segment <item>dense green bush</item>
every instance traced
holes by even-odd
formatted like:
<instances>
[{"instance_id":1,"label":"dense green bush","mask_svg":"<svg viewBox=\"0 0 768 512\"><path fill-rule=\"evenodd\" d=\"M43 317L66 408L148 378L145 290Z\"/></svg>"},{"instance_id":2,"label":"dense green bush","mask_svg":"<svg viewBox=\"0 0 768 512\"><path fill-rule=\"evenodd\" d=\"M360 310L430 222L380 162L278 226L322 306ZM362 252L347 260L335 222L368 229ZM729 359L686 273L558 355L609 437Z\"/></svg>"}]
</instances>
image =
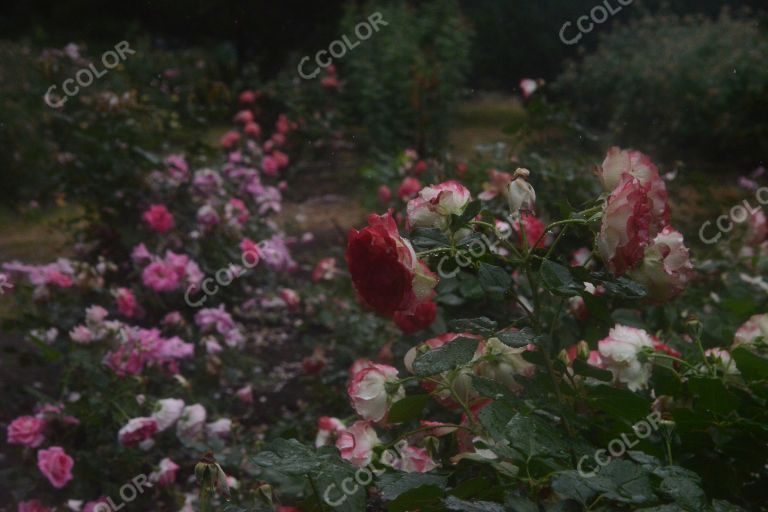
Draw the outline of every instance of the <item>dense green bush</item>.
<instances>
[{"instance_id":1,"label":"dense green bush","mask_svg":"<svg viewBox=\"0 0 768 512\"><path fill-rule=\"evenodd\" d=\"M367 130L366 139L372 149L390 152L406 147L415 147L422 153L433 153L441 149L446 141L452 112L459 97L468 64L469 38L464 26L455 0L436 0L414 8L401 1L384 5L368 4L362 7L351 7L346 11L340 34L354 34L354 27L373 13L379 12L388 24L337 62L347 83L342 94L349 118Z\"/></svg>"},{"instance_id":2,"label":"dense green bush","mask_svg":"<svg viewBox=\"0 0 768 512\"><path fill-rule=\"evenodd\" d=\"M662 154L706 159L727 157L748 161L764 158L768 147L768 62L768 38L760 31L757 22L730 15L724 10L716 22L703 17L656 16L643 18L620 28L605 36L596 52L571 65L553 86L556 93L565 99L592 125L610 128L625 145L656 145Z\"/></svg>"}]
</instances>

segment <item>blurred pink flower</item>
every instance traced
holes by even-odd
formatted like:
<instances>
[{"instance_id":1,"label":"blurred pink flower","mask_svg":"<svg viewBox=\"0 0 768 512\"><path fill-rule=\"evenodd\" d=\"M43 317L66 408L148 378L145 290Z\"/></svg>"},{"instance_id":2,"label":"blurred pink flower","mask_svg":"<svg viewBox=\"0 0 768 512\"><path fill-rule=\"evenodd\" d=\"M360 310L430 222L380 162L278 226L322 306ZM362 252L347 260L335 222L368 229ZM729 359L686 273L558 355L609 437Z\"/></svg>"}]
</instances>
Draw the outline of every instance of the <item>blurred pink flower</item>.
<instances>
[{"instance_id":1,"label":"blurred pink flower","mask_svg":"<svg viewBox=\"0 0 768 512\"><path fill-rule=\"evenodd\" d=\"M16 444L36 448L45 440L44 431L46 425L46 421L40 418L29 416L20 416L13 420L7 427L7 442L10 444Z\"/></svg>"},{"instance_id":2,"label":"blurred pink flower","mask_svg":"<svg viewBox=\"0 0 768 512\"><path fill-rule=\"evenodd\" d=\"M53 446L47 449L37 451L37 464L40 471L56 489L61 489L73 478L72 473L72 469L74 465L74 461L60 446Z\"/></svg>"}]
</instances>

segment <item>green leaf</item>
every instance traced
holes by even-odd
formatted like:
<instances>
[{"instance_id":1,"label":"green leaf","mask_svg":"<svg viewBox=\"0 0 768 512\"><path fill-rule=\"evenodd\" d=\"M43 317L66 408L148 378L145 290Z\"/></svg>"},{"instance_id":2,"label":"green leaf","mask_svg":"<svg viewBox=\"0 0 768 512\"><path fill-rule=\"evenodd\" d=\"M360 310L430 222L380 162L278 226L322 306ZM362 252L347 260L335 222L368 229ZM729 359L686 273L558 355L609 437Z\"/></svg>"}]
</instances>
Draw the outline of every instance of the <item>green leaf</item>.
<instances>
[{"instance_id":1,"label":"green leaf","mask_svg":"<svg viewBox=\"0 0 768 512\"><path fill-rule=\"evenodd\" d=\"M268 449L259 453L252 458L252 462L257 465L265 468L269 468L282 473L290 475L304 475L315 470L319 467L315 452L294 439L287 440L283 439L277 439L268 446Z\"/></svg>"},{"instance_id":2,"label":"green leaf","mask_svg":"<svg viewBox=\"0 0 768 512\"><path fill-rule=\"evenodd\" d=\"M452 223L452 227L456 229L465 225L470 221L474 219L480 212L482 208L482 202L479 200L474 200L467 205L465 209L460 216L457 216Z\"/></svg>"},{"instance_id":3,"label":"green leaf","mask_svg":"<svg viewBox=\"0 0 768 512\"><path fill-rule=\"evenodd\" d=\"M584 361L578 358L573 361L573 369L576 374L587 377L591 377L600 381L609 382L613 380L613 376L611 372L591 365Z\"/></svg>"},{"instance_id":4,"label":"green leaf","mask_svg":"<svg viewBox=\"0 0 768 512\"><path fill-rule=\"evenodd\" d=\"M454 496L450 496L442 501L448 510L463 512L505 512L504 508L501 504L485 501L470 501L462 500Z\"/></svg>"},{"instance_id":5,"label":"green leaf","mask_svg":"<svg viewBox=\"0 0 768 512\"><path fill-rule=\"evenodd\" d=\"M507 425L516 412L515 408L507 402L503 401L497 401L485 407L478 413L478 418L481 424L495 440L500 440L504 439L505 430Z\"/></svg>"},{"instance_id":6,"label":"green leaf","mask_svg":"<svg viewBox=\"0 0 768 512\"><path fill-rule=\"evenodd\" d=\"M498 323L486 317L477 317L479 318L463 319L459 319L451 320L448 324L449 329L454 332L467 332L475 334L486 335L492 334L496 330Z\"/></svg>"},{"instance_id":7,"label":"green leaf","mask_svg":"<svg viewBox=\"0 0 768 512\"><path fill-rule=\"evenodd\" d=\"M505 344L514 348L519 348L527 346L529 344L535 344L540 341L543 337L535 335L532 329L528 327L525 327L518 331L508 331L496 333L496 336Z\"/></svg>"},{"instance_id":8,"label":"green leaf","mask_svg":"<svg viewBox=\"0 0 768 512\"><path fill-rule=\"evenodd\" d=\"M526 497L509 494L505 500L505 509L509 512L539 512L538 506Z\"/></svg>"},{"instance_id":9,"label":"green leaf","mask_svg":"<svg viewBox=\"0 0 768 512\"><path fill-rule=\"evenodd\" d=\"M480 261L478 276L482 287L485 292L490 295L503 297L512 285L512 279L508 272L503 268Z\"/></svg>"},{"instance_id":10,"label":"green leaf","mask_svg":"<svg viewBox=\"0 0 768 512\"><path fill-rule=\"evenodd\" d=\"M413 363L414 373L419 377L426 377L456 368L470 362L473 358L478 345L478 340L465 337L460 337L442 346L425 353L415 359Z\"/></svg>"},{"instance_id":11,"label":"green leaf","mask_svg":"<svg viewBox=\"0 0 768 512\"><path fill-rule=\"evenodd\" d=\"M601 385L595 387L590 390L589 399L597 409L602 410L626 425L631 425L644 418L649 414L651 403L637 394L625 389L616 388L606 385Z\"/></svg>"},{"instance_id":12,"label":"green leaf","mask_svg":"<svg viewBox=\"0 0 768 512\"><path fill-rule=\"evenodd\" d=\"M576 281L568 268L550 260L545 260L542 264L539 272L543 283L546 288L553 293L566 296L574 296L578 295L584 290L584 286L582 282Z\"/></svg>"},{"instance_id":13,"label":"green leaf","mask_svg":"<svg viewBox=\"0 0 768 512\"><path fill-rule=\"evenodd\" d=\"M430 395L426 394L411 395L395 402L390 409L387 419L392 423L399 423L409 421L418 418L426 405L430 399Z\"/></svg>"},{"instance_id":14,"label":"green leaf","mask_svg":"<svg viewBox=\"0 0 768 512\"><path fill-rule=\"evenodd\" d=\"M509 389L497 381L492 379L473 375L472 378L472 387L482 396L496 400L504 399L514 401L518 398L510 392Z\"/></svg>"},{"instance_id":15,"label":"green leaf","mask_svg":"<svg viewBox=\"0 0 768 512\"><path fill-rule=\"evenodd\" d=\"M415 511L432 512L442 512L443 508L441 503L444 493L440 488L432 485L426 485L405 492L387 505L387 512L411 512ZM357 512L364 510L364 508L360 508Z\"/></svg>"},{"instance_id":16,"label":"green leaf","mask_svg":"<svg viewBox=\"0 0 768 512\"><path fill-rule=\"evenodd\" d=\"M510 419L505 428L504 435L509 441L511 446L521 452L525 458L532 457L553 457L557 459L569 459L569 445L560 429L544 420L533 416L528 416L518 413Z\"/></svg>"},{"instance_id":17,"label":"green leaf","mask_svg":"<svg viewBox=\"0 0 768 512\"><path fill-rule=\"evenodd\" d=\"M411 234L411 242L414 248L418 251L422 251L437 248L449 248L451 245L449 240L441 230L437 228L415 228Z\"/></svg>"},{"instance_id":18,"label":"green leaf","mask_svg":"<svg viewBox=\"0 0 768 512\"><path fill-rule=\"evenodd\" d=\"M619 298L634 300L642 298L647 295L647 290L640 284L624 276L617 278L608 272L602 271L600 272L593 272L589 280L597 284L602 284L606 291L606 295Z\"/></svg>"},{"instance_id":19,"label":"green leaf","mask_svg":"<svg viewBox=\"0 0 768 512\"><path fill-rule=\"evenodd\" d=\"M395 499L408 491L427 485L433 486L441 490L446 489L447 477L432 474L422 473L406 473L399 472L395 473L387 473L381 476L379 486L384 500L390 501Z\"/></svg>"},{"instance_id":20,"label":"green leaf","mask_svg":"<svg viewBox=\"0 0 768 512\"><path fill-rule=\"evenodd\" d=\"M731 411L736 410L739 406L739 401L738 397L729 391L720 379L704 377L694 377L689 379L688 384L691 391L697 398L695 405L697 409L703 409L706 413L724 415Z\"/></svg>"},{"instance_id":21,"label":"green leaf","mask_svg":"<svg viewBox=\"0 0 768 512\"><path fill-rule=\"evenodd\" d=\"M743 347L739 347L732 351L732 356L736 363L738 369L746 381L755 381L768 379L768 359L753 353Z\"/></svg>"},{"instance_id":22,"label":"green leaf","mask_svg":"<svg viewBox=\"0 0 768 512\"><path fill-rule=\"evenodd\" d=\"M659 487L660 492L674 499L677 504L687 510L703 510L706 503L706 496L701 486L701 482L698 476L694 474L688 475L672 475L664 478Z\"/></svg>"}]
</instances>

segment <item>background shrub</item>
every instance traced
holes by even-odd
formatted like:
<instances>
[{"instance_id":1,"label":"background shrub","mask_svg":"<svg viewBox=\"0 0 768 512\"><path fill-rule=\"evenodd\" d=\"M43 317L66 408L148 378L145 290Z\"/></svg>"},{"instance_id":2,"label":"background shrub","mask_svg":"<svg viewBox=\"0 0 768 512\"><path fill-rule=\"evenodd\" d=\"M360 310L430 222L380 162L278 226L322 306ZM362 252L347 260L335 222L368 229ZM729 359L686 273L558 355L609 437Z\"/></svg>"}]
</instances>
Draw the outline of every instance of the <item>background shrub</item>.
<instances>
[{"instance_id":1,"label":"background shrub","mask_svg":"<svg viewBox=\"0 0 768 512\"><path fill-rule=\"evenodd\" d=\"M674 15L646 17L619 28L604 37L597 51L570 65L554 85L554 90L592 125L611 129L623 145L653 144L664 156L713 158L736 155L745 162L764 158L768 143L768 71L764 64L768 59L768 39L754 20L741 19L724 10L716 21L700 16L682 18Z\"/></svg>"},{"instance_id":2,"label":"background shrub","mask_svg":"<svg viewBox=\"0 0 768 512\"><path fill-rule=\"evenodd\" d=\"M342 95L347 115L365 129L365 139L372 150L392 152L404 147L415 147L422 153L435 153L445 145L451 116L458 100L468 66L469 36L461 18L457 2L453 0L436 0L415 8L401 1L385 5L367 4L362 7L350 7L345 14L340 34L354 34L354 27L374 12L380 12L388 24L338 62L347 84Z\"/></svg>"}]
</instances>

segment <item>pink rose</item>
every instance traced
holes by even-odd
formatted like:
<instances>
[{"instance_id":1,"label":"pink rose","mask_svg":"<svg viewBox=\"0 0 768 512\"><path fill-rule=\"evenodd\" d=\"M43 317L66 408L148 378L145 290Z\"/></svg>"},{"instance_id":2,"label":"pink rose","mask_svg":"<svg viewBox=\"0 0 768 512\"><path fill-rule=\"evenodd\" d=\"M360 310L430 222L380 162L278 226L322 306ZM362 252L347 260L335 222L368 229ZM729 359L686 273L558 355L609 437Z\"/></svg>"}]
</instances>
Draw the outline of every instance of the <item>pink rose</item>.
<instances>
[{"instance_id":1,"label":"pink rose","mask_svg":"<svg viewBox=\"0 0 768 512\"><path fill-rule=\"evenodd\" d=\"M134 294L129 288L118 288L115 294L118 311L124 316L128 318L133 318L140 315L140 309Z\"/></svg>"},{"instance_id":2,"label":"pink rose","mask_svg":"<svg viewBox=\"0 0 768 512\"><path fill-rule=\"evenodd\" d=\"M407 205L407 215L406 226L408 230L419 227L431 228L429 227L446 228L451 216L461 214L471 199L471 195L468 189L456 181L448 181L437 185L425 187L418 193L418 197L410 200Z\"/></svg>"},{"instance_id":3,"label":"pink rose","mask_svg":"<svg viewBox=\"0 0 768 512\"><path fill-rule=\"evenodd\" d=\"M395 469L409 473L417 472L420 473L425 473L436 468L438 466L428 453L426 449L409 445L406 440L402 440L394 447L399 456L392 462L391 466Z\"/></svg>"},{"instance_id":4,"label":"pink rose","mask_svg":"<svg viewBox=\"0 0 768 512\"><path fill-rule=\"evenodd\" d=\"M7 427L7 439L8 443L22 445L35 448L39 446L45 440L44 431L46 424L45 420L31 416L22 416L13 420Z\"/></svg>"},{"instance_id":5,"label":"pink rose","mask_svg":"<svg viewBox=\"0 0 768 512\"><path fill-rule=\"evenodd\" d=\"M261 134L261 130L260 125L254 122L251 122L246 124L244 128L244 132L248 135L254 138L258 138Z\"/></svg>"},{"instance_id":6,"label":"pink rose","mask_svg":"<svg viewBox=\"0 0 768 512\"><path fill-rule=\"evenodd\" d=\"M57 446L53 446L48 449L39 450L37 454L38 467L41 472L55 488L60 489L64 487L73 477L71 472L74 465L74 461L70 456L66 454L63 448Z\"/></svg>"},{"instance_id":7,"label":"pink rose","mask_svg":"<svg viewBox=\"0 0 768 512\"><path fill-rule=\"evenodd\" d=\"M18 512L52 512L53 509L45 506L38 500L30 500L32 501L20 502L18 506Z\"/></svg>"},{"instance_id":8,"label":"pink rose","mask_svg":"<svg viewBox=\"0 0 768 512\"><path fill-rule=\"evenodd\" d=\"M659 302L667 301L680 294L695 274L689 255L689 251L684 244L683 235L679 232L670 227L665 227L653 240L645 250L642 262L635 270L630 271L630 277L647 287L649 299Z\"/></svg>"},{"instance_id":9,"label":"pink rose","mask_svg":"<svg viewBox=\"0 0 768 512\"><path fill-rule=\"evenodd\" d=\"M336 446L341 453L341 457L348 461L353 465L359 468L365 467L371 462L373 455L373 448L381 443L370 421L357 421L348 429L340 432L336 441Z\"/></svg>"},{"instance_id":10,"label":"pink rose","mask_svg":"<svg viewBox=\"0 0 768 512\"><path fill-rule=\"evenodd\" d=\"M416 196L421 188L421 184L418 179L409 176L404 178L398 189L397 194L401 201L406 201Z\"/></svg>"},{"instance_id":11,"label":"pink rose","mask_svg":"<svg viewBox=\"0 0 768 512\"><path fill-rule=\"evenodd\" d=\"M312 281L316 283L325 280L332 280L337 271L335 258L331 257L327 257L319 261L315 267L312 274Z\"/></svg>"},{"instance_id":12,"label":"pink rose","mask_svg":"<svg viewBox=\"0 0 768 512\"><path fill-rule=\"evenodd\" d=\"M181 467L169 458L165 458L160 461L158 471L152 472L149 476L150 483L151 481L162 487L171 485L175 482L177 473L180 468Z\"/></svg>"},{"instance_id":13,"label":"pink rose","mask_svg":"<svg viewBox=\"0 0 768 512\"><path fill-rule=\"evenodd\" d=\"M528 78L520 79L519 86L523 95L523 99L527 99L539 88L539 82L536 80Z\"/></svg>"},{"instance_id":14,"label":"pink rose","mask_svg":"<svg viewBox=\"0 0 768 512\"><path fill-rule=\"evenodd\" d=\"M220 139L220 145L225 149L232 149L239 141L241 137L237 131L231 130L224 134Z\"/></svg>"},{"instance_id":15,"label":"pink rose","mask_svg":"<svg viewBox=\"0 0 768 512\"><path fill-rule=\"evenodd\" d=\"M735 334L733 344L734 348L740 345L751 346L755 344L761 337L764 343L768 343L768 313L758 314L752 316L743 324L739 327Z\"/></svg>"},{"instance_id":16,"label":"pink rose","mask_svg":"<svg viewBox=\"0 0 768 512\"><path fill-rule=\"evenodd\" d=\"M180 279L177 269L173 266L163 261L155 261L143 269L142 276L142 280L145 285L157 292L163 292L172 291L178 288Z\"/></svg>"},{"instance_id":17,"label":"pink rose","mask_svg":"<svg viewBox=\"0 0 768 512\"><path fill-rule=\"evenodd\" d=\"M338 434L346 429L346 428L343 422L337 418L325 416L318 418L318 430L314 445L319 448L320 447L328 444L337 437Z\"/></svg>"},{"instance_id":18,"label":"pink rose","mask_svg":"<svg viewBox=\"0 0 768 512\"><path fill-rule=\"evenodd\" d=\"M143 441L150 439L158 430L158 424L155 418L147 417L140 417L132 419L118 431L118 440L123 446L130 447L134 447Z\"/></svg>"},{"instance_id":19,"label":"pink rose","mask_svg":"<svg viewBox=\"0 0 768 512\"><path fill-rule=\"evenodd\" d=\"M354 408L365 420L380 421L384 419L391 405L405 396L405 390L399 384L394 391L388 390L398 382L398 372L396 368L387 365L371 364L353 375L347 389Z\"/></svg>"},{"instance_id":20,"label":"pink rose","mask_svg":"<svg viewBox=\"0 0 768 512\"><path fill-rule=\"evenodd\" d=\"M642 260L645 248L668 222L668 208L656 205L650 194L651 190L649 185L643 185L639 179L625 173L623 179L607 199L603 214L601 229L598 236L597 245L604 261L611 271L617 275L622 275L639 264Z\"/></svg>"},{"instance_id":21,"label":"pink rose","mask_svg":"<svg viewBox=\"0 0 768 512\"><path fill-rule=\"evenodd\" d=\"M257 98L257 94L250 90L245 90L240 93L238 97L239 102L243 104L249 104L254 103Z\"/></svg>"},{"instance_id":22,"label":"pink rose","mask_svg":"<svg viewBox=\"0 0 768 512\"><path fill-rule=\"evenodd\" d=\"M277 160L273 157L268 155L263 157L261 164L264 174L271 177L274 177L278 175L279 167Z\"/></svg>"},{"instance_id":23,"label":"pink rose","mask_svg":"<svg viewBox=\"0 0 768 512\"><path fill-rule=\"evenodd\" d=\"M516 236L519 245L523 247L523 230L525 234L525 245L530 247L535 243L537 248L545 247L547 241L544 235L546 227L537 217L529 213L523 213L511 223L511 227ZM521 229L522 222L522 231Z\"/></svg>"},{"instance_id":24,"label":"pink rose","mask_svg":"<svg viewBox=\"0 0 768 512\"><path fill-rule=\"evenodd\" d=\"M164 233L170 230L174 227L174 218L164 205L158 204L150 205L150 208L144 212L143 217L152 230L160 233Z\"/></svg>"},{"instance_id":25,"label":"pink rose","mask_svg":"<svg viewBox=\"0 0 768 512\"><path fill-rule=\"evenodd\" d=\"M254 116L252 111L248 110L241 110L235 115L234 120L235 123L246 124L254 121Z\"/></svg>"},{"instance_id":26,"label":"pink rose","mask_svg":"<svg viewBox=\"0 0 768 512\"><path fill-rule=\"evenodd\" d=\"M377 192L380 203L387 205L391 201L392 197L392 193L389 187L385 185L380 185Z\"/></svg>"}]
</instances>

